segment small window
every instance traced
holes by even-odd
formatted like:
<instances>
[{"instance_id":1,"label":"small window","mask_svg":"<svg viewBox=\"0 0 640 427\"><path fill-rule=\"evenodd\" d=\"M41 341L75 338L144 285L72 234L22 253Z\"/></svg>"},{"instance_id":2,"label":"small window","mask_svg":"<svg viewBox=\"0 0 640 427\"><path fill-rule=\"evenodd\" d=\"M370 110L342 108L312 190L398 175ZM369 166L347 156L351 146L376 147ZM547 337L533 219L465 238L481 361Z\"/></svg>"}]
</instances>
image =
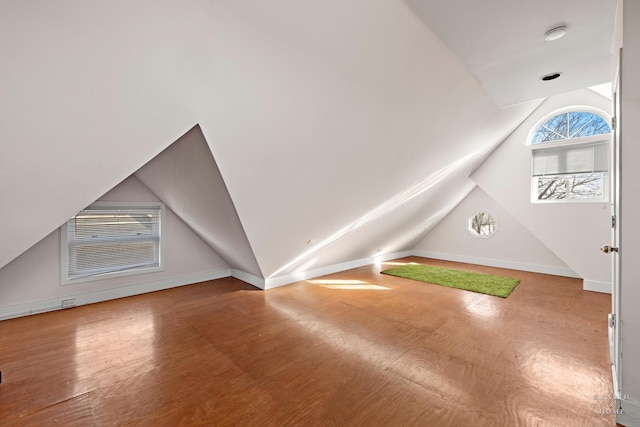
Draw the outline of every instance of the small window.
<instances>
[{"instance_id":1,"label":"small window","mask_svg":"<svg viewBox=\"0 0 640 427\"><path fill-rule=\"evenodd\" d=\"M539 202L584 201L603 201L607 199L610 128L606 119L595 113L587 111L567 111L554 115L535 128L529 141L532 147L532 201Z\"/></svg>"},{"instance_id":2,"label":"small window","mask_svg":"<svg viewBox=\"0 0 640 427\"><path fill-rule=\"evenodd\" d=\"M496 230L496 221L495 217L488 212L483 211L472 214L467 221L467 228L470 232L470 233L476 237L487 238L494 234Z\"/></svg>"},{"instance_id":3,"label":"small window","mask_svg":"<svg viewBox=\"0 0 640 427\"><path fill-rule=\"evenodd\" d=\"M110 277L162 270L162 220L165 206L159 203L143 204L97 203L80 212L64 225L62 231L62 283L67 284L87 281Z\"/></svg>"}]
</instances>

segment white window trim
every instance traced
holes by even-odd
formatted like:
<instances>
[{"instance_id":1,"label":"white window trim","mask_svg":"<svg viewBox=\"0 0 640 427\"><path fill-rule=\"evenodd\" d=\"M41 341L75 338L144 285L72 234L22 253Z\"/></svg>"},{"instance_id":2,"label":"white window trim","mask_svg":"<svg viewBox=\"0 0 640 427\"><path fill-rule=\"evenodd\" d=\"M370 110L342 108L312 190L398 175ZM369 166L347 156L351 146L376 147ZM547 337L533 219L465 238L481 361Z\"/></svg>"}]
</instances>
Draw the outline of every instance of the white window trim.
<instances>
[{"instance_id":1,"label":"white window trim","mask_svg":"<svg viewBox=\"0 0 640 427\"><path fill-rule=\"evenodd\" d=\"M547 142L543 142L536 144L532 144L531 141L539 128L550 119L558 115L573 112L585 112L598 115L604 119L610 124L611 122L611 115L600 109L583 105L576 105L557 109L545 115L533 125L529 132L526 140L526 144L533 147L550 146L546 144L552 144L583 139L581 138L574 138L570 140L556 140ZM612 134L607 134L595 135L583 138L599 137L600 139L604 139L603 136L608 136Z\"/></svg>"},{"instance_id":2,"label":"white window trim","mask_svg":"<svg viewBox=\"0 0 640 427\"><path fill-rule=\"evenodd\" d=\"M477 210L467 216L466 225L467 230L473 237L481 239L487 239L492 237L498 230L498 221L496 217L492 213L487 210ZM474 217L480 213L485 213L492 217L494 222L494 226L493 230L490 234L484 235L476 233L472 226L472 222Z\"/></svg>"},{"instance_id":3,"label":"white window trim","mask_svg":"<svg viewBox=\"0 0 640 427\"><path fill-rule=\"evenodd\" d=\"M68 285L127 276L163 271L165 267L165 254L166 238L164 230L166 219L166 209L164 204L160 202L118 202L100 201L94 203L85 209L93 207L133 209L140 208L160 208L159 250L159 266L155 267L137 268L125 271L111 272L82 277L71 279L68 278L69 245L68 238L68 221L64 223L61 229L61 285Z\"/></svg>"}]
</instances>

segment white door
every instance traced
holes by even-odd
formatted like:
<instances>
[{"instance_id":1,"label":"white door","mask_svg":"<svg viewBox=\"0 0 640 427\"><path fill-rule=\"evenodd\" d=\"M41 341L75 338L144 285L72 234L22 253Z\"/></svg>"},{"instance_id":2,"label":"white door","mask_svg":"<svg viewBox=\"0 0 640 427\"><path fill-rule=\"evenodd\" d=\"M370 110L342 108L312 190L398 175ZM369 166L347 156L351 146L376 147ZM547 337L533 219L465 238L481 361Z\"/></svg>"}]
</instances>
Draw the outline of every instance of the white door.
<instances>
[{"instance_id":1,"label":"white door","mask_svg":"<svg viewBox=\"0 0 640 427\"><path fill-rule=\"evenodd\" d=\"M620 315L620 259L621 255L620 248L621 241L620 200L620 172L621 150L620 117L620 101L619 97L621 85L620 63L613 84L613 113L611 155L612 159L611 166L611 204L612 224L611 243L601 248L612 256L612 312L609 316L609 340L615 396L619 397L622 384L620 378L621 354L619 321ZM620 59L623 53L620 52Z\"/></svg>"}]
</instances>

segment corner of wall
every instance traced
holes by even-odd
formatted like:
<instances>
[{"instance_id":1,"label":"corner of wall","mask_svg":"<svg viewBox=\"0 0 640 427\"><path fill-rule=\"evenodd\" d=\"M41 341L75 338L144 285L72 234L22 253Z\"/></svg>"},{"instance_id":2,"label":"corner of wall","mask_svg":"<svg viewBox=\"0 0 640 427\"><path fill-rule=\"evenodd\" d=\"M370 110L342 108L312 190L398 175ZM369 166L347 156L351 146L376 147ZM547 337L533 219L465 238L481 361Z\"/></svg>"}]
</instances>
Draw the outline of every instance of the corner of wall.
<instances>
[{"instance_id":1,"label":"corner of wall","mask_svg":"<svg viewBox=\"0 0 640 427\"><path fill-rule=\"evenodd\" d=\"M266 290L266 280L262 278L246 272L237 269L231 268L231 276L256 287L262 290Z\"/></svg>"},{"instance_id":2,"label":"corner of wall","mask_svg":"<svg viewBox=\"0 0 640 427\"><path fill-rule=\"evenodd\" d=\"M364 258L341 263L335 264L311 270L303 271L283 276L269 278L265 279L265 289L270 289L313 278L334 273L364 266L374 264L373 258ZM388 261L388 260L410 256L412 251L405 251L386 254L380 257L380 261Z\"/></svg>"}]
</instances>

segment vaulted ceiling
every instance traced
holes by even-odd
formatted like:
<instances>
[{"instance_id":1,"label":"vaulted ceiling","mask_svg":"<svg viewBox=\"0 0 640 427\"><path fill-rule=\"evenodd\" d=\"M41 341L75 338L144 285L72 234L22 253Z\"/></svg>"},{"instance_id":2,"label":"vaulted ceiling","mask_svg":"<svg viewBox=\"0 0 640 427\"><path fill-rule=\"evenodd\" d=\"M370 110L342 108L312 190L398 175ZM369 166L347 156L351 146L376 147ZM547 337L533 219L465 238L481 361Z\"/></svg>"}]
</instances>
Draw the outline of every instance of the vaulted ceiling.
<instances>
[{"instance_id":1,"label":"vaulted ceiling","mask_svg":"<svg viewBox=\"0 0 640 427\"><path fill-rule=\"evenodd\" d=\"M405 0L424 22L468 68L498 105L511 105L560 93L601 84L611 81L612 48L616 5L616 0L547 0L525 1L495 0L474 1L462 0ZM566 27L566 36L552 41L545 41L545 33L557 27ZM562 74L560 78L550 81L540 81L541 76L557 72Z\"/></svg>"},{"instance_id":2,"label":"vaulted ceiling","mask_svg":"<svg viewBox=\"0 0 640 427\"><path fill-rule=\"evenodd\" d=\"M512 90L482 76L492 65L485 54L476 60L473 54L503 31L481 21L465 39L476 41L486 31L481 46L462 46L432 20L469 25L469 16L454 17L440 2L400 1L372 0L324 1L194 0L171 2L117 0L103 3L61 0L54 3L43 1L0 3L0 55L6 65L0 68L0 232L0 268L134 173L231 266L266 279L374 255L376 251L391 252L410 248L475 187L468 175L539 105L546 91L504 96ZM517 31L509 43L497 44L496 62L513 56L519 45L531 49L532 59L543 46L527 46L532 42ZM502 2L494 1L483 12L514 18L516 10L495 8ZM525 25L537 36L563 17L550 16L534 31L532 23ZM589 74L571 84L601 83L602 77ZM611 2L588 1L593 6Z\"/></svg>"}]
</instances>

